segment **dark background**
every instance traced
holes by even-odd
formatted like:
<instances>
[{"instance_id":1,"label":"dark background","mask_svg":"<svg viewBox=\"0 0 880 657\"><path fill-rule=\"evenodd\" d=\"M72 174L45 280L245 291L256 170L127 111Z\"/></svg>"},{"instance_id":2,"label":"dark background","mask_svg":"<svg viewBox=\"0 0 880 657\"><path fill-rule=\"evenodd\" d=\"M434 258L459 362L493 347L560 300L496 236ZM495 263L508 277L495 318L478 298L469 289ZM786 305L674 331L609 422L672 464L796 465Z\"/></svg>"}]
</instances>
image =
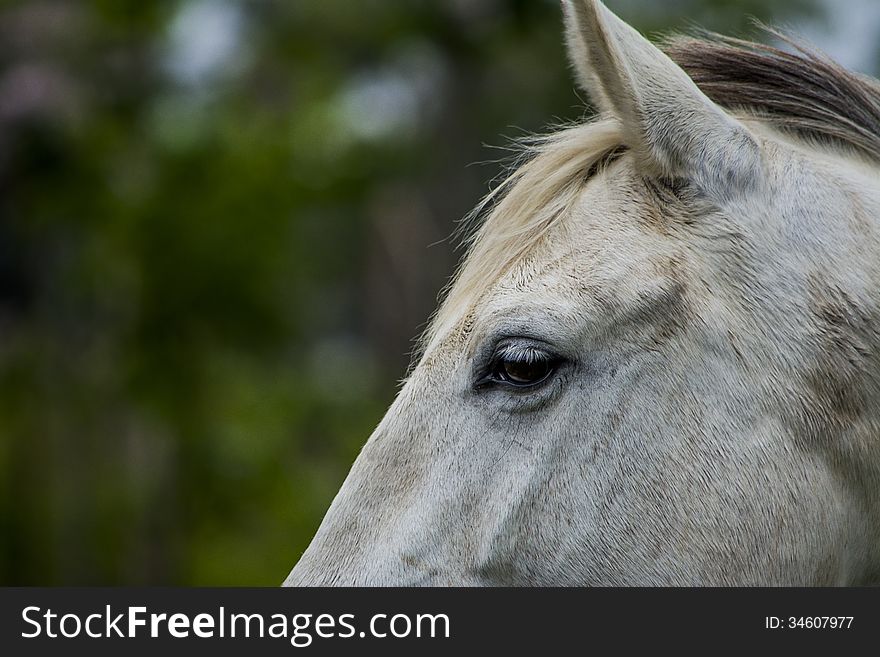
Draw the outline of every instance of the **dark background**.
<instances>
[{"instance_id":1,"label":"dark background","mask_svg":"<svg viewBox=\"0 0 880 657\"><path fill-rule=\"evenodd\" d=\"M362 444L393 397L413 345L457 259L451 232L501 170L510 140L584 114L565 63L557 0L182 0L178 2L32 0L0 3L0 584L279 584L303 550ZM611 0L610 7L648 34L698 24L729 34L750 35L748 15L800 25L824 47L871 73L880 58L866 27L878 22L875 0L829 3L830 10L808 0Z\"/></svg>"}]
</instances>

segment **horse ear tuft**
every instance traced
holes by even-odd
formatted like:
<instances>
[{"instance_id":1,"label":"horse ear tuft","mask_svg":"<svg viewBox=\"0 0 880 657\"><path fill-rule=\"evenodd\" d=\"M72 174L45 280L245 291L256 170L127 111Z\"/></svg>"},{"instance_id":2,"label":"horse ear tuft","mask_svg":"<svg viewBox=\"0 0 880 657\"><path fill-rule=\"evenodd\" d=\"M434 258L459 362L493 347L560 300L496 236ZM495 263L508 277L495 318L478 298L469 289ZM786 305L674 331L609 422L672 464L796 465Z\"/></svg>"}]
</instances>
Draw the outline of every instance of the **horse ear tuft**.
<instances>
[{"instance_id":1,"label":"horse ear tuft","mask_svg":"<svg viewBox=\"0 0 880 657\"><path fill-rule=\"evenodd\" d=\"M734 193L739 188L751 186L759 178L760 152L756 141L744 125L710 100L678 65L597 0L562 0L565 17L568 50L578 81L601 112L616 117L622 124L626 144L636 153L647 172L662 176L685 177L721 194Z\"/></svg>"}]
</instances>

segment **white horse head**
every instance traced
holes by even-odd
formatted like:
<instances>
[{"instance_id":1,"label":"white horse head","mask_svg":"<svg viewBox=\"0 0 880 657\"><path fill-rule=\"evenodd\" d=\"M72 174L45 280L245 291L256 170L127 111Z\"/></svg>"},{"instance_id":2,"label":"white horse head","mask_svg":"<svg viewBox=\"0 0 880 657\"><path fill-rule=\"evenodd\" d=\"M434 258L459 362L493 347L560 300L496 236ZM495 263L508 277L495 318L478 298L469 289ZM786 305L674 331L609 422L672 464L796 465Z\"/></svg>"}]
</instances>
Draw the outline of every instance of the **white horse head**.
<instances>
[{"instance_id":1,"label":"white horse head","mask_svg":"<svg viewBox=\"0 0 880 657\"><path fill-rule=\"evenodd\" d=\"M595 0L565 1L567 43L579 80L601 112L599 119L549 136L484 206L488 215L425 339L422 357L354 464L311 544L285 582L291 585L560 585L831 584L880 582L880 85L807 53L794 54L729 40L679 41L668 57Z\"/></svg>"}]
</instances>

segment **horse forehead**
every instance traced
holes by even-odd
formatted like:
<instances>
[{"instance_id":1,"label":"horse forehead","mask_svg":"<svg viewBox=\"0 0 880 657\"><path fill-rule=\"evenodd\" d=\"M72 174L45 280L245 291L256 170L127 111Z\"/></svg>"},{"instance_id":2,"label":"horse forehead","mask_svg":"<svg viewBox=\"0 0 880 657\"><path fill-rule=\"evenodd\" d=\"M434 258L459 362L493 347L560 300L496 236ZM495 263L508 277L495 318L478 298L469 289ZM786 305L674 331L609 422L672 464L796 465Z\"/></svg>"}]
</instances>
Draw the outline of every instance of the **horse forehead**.
<instances>
[{"instance_id":1,"label":"horse forehead","mask_svg":"<svg viewBox=\"0 0 880 657\"><path fill-rule=\"evenodd\" d=\"M572 299L580 297L584 292L602 287L635 288L654 280L666 270L665 265L677 248L673 240L653 228L649 219L652 213L649 203L617 195L605 186L586 190L570 213L547 231L543 239L498 281L489 297L519 300L540 295L560 295Z\"/></svg>"},{"instance_id":2,"label":"horse forehead","mask_svg":"<svg viewBox=\"0 0 880 657\"><path fill-rule=\"evenodd\" d=\"M728 208L702 207L699 217L691 207L686 218L676 216L678 206L654 197L626 156L588 182L569 211L545 231L545 235L492 286L477 305L476 322L517 312L518 308L546 308L551 314L571 316L633 304L670 281L681 283L710 272L715 292L725 289L729 282L735 291L744 279L760 270L764 279L774 270L788 276L796 270L798 279L833 254L833 262L858 251L860 239L849 224L861 215L852 211L861 195L853 191L861 177L854 176L855 184L835 159L815 161L786 143L775 143L769 151L768 186L752 197ZM807 290L791 281L778 291L803 298ZM836 184L829 185L829 175Z\"/></svg>"}]
</instances>

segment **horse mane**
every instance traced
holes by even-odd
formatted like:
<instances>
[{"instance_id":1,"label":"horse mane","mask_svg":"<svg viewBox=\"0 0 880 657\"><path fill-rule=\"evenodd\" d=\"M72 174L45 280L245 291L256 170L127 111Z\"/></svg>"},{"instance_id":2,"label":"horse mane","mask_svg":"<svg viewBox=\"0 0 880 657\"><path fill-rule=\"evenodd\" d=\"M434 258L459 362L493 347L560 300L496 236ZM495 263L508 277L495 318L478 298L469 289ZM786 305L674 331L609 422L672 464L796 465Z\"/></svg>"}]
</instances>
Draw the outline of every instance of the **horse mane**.
<instances>
[{"instance_id":1,"label":"horse mane","mask_svg":"<svg viewBox=\"0 0 880 657\"><path fill-rule=\"evenodd\" d=\"M709 98L736 115L758 119L772 127L818 143L841 147L880 163L880 82L847 70L824 55L766 26L764 30L792 47L793 53L765 45L705 32L702 38L677 36L665 41L662 49L683 68ZM475 208L464 223L468 254L444 290L445 298L420 339L413 364L435 338L471 312L484 291L503 276L513 264L533 250L559 218L567 215L584 183L623 150L622 137L617 121L604 117L523 142L522 153L508 175Z\"/></svg>"},{"instance_id":2,"label":"horse mane","mask_svg":"<svg viewBox=\"0 0 880 657\"><path fill-rule=\"evenodd\" d=\"M676 36L664 42L663 49L693 80L710 99L732 112L753 116L783 131L789 131L801 137L851 148L875 161L880 161L880 83L873 79L847 70L823 54L769 27L761 26L764 30L792 48L793 52L766 45L706 32L702 38Z\"/></svg>"}]
</instances>

